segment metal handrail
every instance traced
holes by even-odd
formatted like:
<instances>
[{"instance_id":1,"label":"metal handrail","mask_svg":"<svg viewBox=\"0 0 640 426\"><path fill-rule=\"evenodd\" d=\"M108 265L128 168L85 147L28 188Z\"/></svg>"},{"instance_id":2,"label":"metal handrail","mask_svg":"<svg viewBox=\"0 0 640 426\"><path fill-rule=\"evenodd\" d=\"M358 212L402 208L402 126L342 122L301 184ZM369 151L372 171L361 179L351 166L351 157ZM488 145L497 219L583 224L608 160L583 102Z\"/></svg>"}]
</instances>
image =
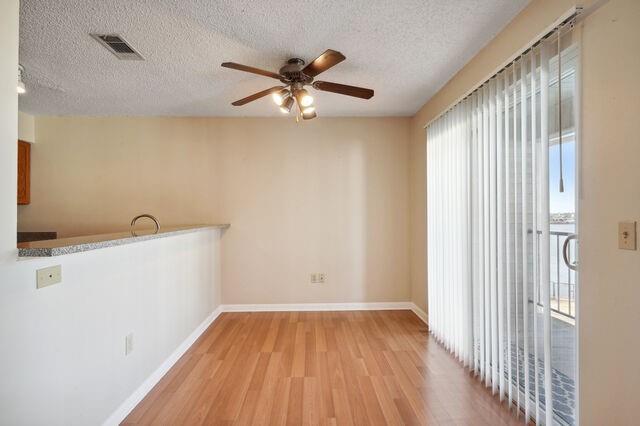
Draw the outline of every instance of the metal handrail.
<instances>
[{"instance_id":1,"label":"metal handrail","mask_svg":"<svg viewBox=\"0 0 640 426\"><path fill-rule=\"evenodd\" d=\"M571 240L577 240L578 237L577 234L572 234L568 236L567 236L563 244L562 255L563 253L563 259L568 268L574 271L576 271L578 266L577 262L571 263L569 260L569 244Z\"/></svg>"},{"instance_id":2,"label":"metal handrail","mask_svg":"<svg viewBox=\"0 0 640 426\"><path fill-rule=\"evenodd\" d=\"M549 231L550 236L555 236L556 254L555 258L556 262L555 280L549 279L549 283L550 289L555 297L551 302L550 310L555 313L575 320L575 290L576 282L572 280L572 274L575 274L575 269L570 267L577 264L571 264L567 261L570 257L570 245L566 240L577 239L577 235L571 232L563 231ZM567 282L561 282L561 267L563 263L559 257L566 255L565 263L568 269L567 274ZM561 286L566 286L567 296L567 307L561 307L560 300ZM536 304L542 307L541 294L541 289L539 286L535 294ZM566 238L563 244L563 252L561 255L560 240L561 236ZM539 236L543 231L536 231ZM531 299L529 303L535 303ZM530 234L534 233L529 229Z\"/></svg>"},{"instance_id":3,"label":"metal handrail","mask_svg":"<svg viewBox=\"0 0 640 426\"><path fill-rule=\"evenodd\" d=\"M147 218L151 219L154 223L155 225L155 229L154 234L158 233L160 229L160 225L158 219L154 216L153 215L144 213L136 216L132 219L130 226L130 231L133 236L137 236L137 234L134 229L134 227L138 219L143 218Z\"/></svg>"},{"instance_id":4,"label":"metal handrail","mask_svg":"<svg viewBox=\"0 0 640 426\"><path fill-rule=\"evenodd\" d=\"M564 236L568 236L573 234L572 232L562 231L555 231L551 230L549 231L550 235ZM542 231L541 230L537 230L539 231L536 231L537 235L542 235ZM528 234L532 234L533 232L530 228L528 231Z\"/></svg>"}]
</instances>

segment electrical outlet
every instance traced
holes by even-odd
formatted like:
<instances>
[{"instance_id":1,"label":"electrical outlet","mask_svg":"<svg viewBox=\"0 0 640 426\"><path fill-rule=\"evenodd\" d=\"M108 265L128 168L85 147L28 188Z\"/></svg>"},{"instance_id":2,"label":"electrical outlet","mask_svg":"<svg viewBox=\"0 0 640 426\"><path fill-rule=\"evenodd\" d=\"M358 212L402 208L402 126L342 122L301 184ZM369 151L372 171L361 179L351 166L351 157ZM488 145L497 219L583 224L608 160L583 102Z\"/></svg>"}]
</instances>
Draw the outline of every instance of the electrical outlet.
<instances>
[{"instance_id":1,"label":"electrical outlet","mask_svg":"<svg viewBox=\"0 0 640 426\"><path fill-rule=\"evenodd\" d=\"M37 280L36 285L37 289L38 289L62 282L61 281L61 265L54 266L37 270Z\"/></svg>"},{"instance_id":2,"label":"electrical outlet","mask_svg":"<svg viewBox=\"0 0 640 426\"><path fill-rule=\"evenodd\" d=\"M133 333L129 333L125 338L125 356L127 356L133 352L134 346L134 340L133 342L134 337Z\"/></svg>"},{"instance_id":3,"label":"electrical outlet","mask_svg":"<svg viewBox=\"0 0 640 426\"><path fill-rule=\"evenodd\" d=\"M318 284L325 283L326 281L326 274L324 273L312 273L310 276L310 282L313 284Z\"/></svg>"}]
</instances>

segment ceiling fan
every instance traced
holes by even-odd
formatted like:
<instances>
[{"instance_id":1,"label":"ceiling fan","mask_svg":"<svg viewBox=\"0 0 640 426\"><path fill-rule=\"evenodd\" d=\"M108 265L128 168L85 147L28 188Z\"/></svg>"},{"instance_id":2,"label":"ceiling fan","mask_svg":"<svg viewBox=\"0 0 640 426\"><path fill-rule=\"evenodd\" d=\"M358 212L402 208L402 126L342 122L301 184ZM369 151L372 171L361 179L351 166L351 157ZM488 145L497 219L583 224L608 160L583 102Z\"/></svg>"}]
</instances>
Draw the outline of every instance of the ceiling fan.
<instances>
[{"instance_id":1,"label":"ceiling fan","mask_svg":"<svg viewBox=\"0 0 640 426\"><path fill-rule=\"evenodd\" d=\"M224 62L220 66L277 79L285 85L272 87L231 103L235 106L241 106L271 94L275 103L280 107L281 112L289 114L296 103L300 115L306 120L312 119L317 116L313 98L304 87L310 86L317 90L346 95L364 99L369 99L374 95L374 91L370 89L323 81L313 81L316 76L346 59L342 53L329 49L305 66L305 61L299 58L292 58L276 73L232 62Z\"/></svg>"}]
</instances>

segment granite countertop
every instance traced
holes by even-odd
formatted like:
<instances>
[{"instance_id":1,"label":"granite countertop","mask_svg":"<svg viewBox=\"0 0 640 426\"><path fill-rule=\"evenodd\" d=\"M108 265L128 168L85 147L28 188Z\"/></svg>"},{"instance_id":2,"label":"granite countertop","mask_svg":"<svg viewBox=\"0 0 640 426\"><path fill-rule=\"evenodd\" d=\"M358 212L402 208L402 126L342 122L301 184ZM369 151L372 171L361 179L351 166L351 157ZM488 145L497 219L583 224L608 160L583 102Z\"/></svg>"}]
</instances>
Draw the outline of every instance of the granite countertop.
<instances>
[{"instance_id":1,"label":"granite countertop","mask_svg":"<svg viewBox=\"0 0 640 426\"><path fill-rule=\"evenodd\" d=\"M73 237L50 240L27 242L17 244L19 257L48 257L81 252L133 243L148 240L167 237L207 229L225 229L229 228L230 224L204 224L202 225L195 225L168 227L162 228L156 233L152 230L143 230L137 231L135 236L130 231L115 233Z\"/></svg>"}]
</instances>

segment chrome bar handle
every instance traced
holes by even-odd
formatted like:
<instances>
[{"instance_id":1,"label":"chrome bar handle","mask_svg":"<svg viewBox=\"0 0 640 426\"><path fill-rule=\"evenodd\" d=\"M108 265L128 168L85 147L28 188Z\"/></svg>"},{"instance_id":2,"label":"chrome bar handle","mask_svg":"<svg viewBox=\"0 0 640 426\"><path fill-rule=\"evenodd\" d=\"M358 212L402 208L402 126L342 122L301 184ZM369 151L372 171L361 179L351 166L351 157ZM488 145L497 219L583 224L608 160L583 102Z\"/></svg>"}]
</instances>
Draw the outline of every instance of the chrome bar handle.
<instances>
[{"instance_id":1,"label":"chrome bar handle","mask_svg":"<svg viewBox=\"0 0 640 426\"><path fill-rule=\"evenodd\" d=\"M153 221L155 225L155 229L154 234L158 233L160 229L160 225L158 219L152 215L148 214L144 213L146 214L141 214L134 217L131 222L130 227L130 231L133 236L137 236L137 235L134 229L136 223L138 219L143 218L148 218L152 220Z\"/></svg>"},{"instance_id":2,"label":"chrome bar handle","mask_svg":"<svg viewBox=\"0 0 640 426\"><path fill-rule=\"evenodd\" d=\"M571 263L569 260L568 250L570 241L573 240L578 240L578 235L576 234L569 234L571 235L567 236L563 244L562 252L563 256L563 259L565 263L570 270L577 271L578 264L577 262Z\"/></svg>"}]
</instances>

